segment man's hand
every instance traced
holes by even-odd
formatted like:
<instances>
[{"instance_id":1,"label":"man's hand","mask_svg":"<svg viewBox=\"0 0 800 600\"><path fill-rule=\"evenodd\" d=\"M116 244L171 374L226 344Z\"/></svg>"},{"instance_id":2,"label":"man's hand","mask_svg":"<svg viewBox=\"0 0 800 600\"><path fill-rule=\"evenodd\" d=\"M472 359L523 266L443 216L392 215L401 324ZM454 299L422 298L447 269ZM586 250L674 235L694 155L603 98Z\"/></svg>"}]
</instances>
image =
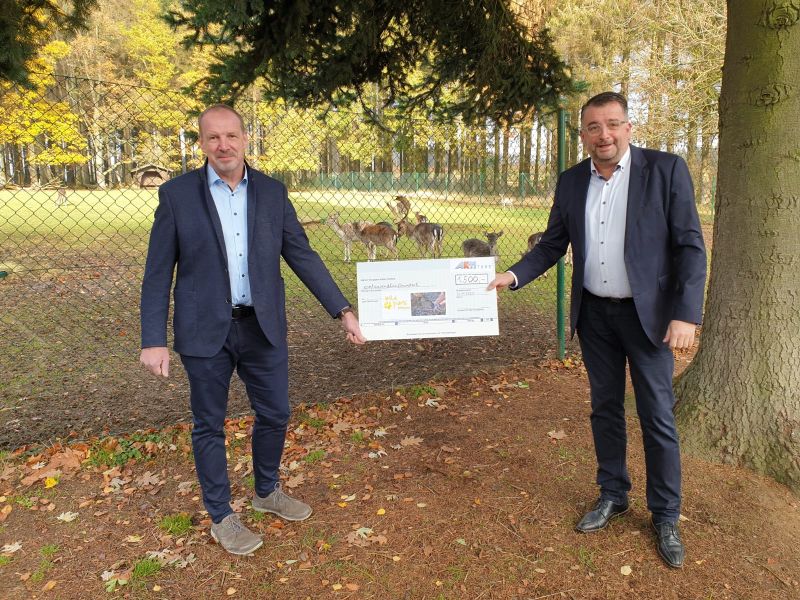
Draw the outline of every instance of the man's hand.
<instances>
[{"instance_id":1,"label":"man's hand","mask_svg":"<svg viewBox=\"0 0 800 600\"><path fill-rule=\"evenodd\" d=\"M140 361L149 371L155 375L161 375L168 378L170 356L167 347L150 347L142 349L140 356Z\"/></svg>"},{"instance_id":2,"label":"man's hand","mask_svg":"<svg viewBox=\"0 0 800 600\"><path fill-rule=\"evenodd\" d=\"M488 285L486 289L488 291L495 289L502 290L514 284L515 283L515 279L514 275L509 272L505 272L497 275Z\"/></svg>"},{"instance_id":3,"label":"man's hand","mask_svg":"<svg viewBox=\"0 0 800 600\"><path fill-rule=\"evenodd\" d=\"M363 335L360 328L359 322L356 316L353 312L345 312L341 317L342 326L347 334L347 340L354 344L361 345L367 341Z\"/></svg>"},{"instance_id":4,"label":"man's hand","mask_svg":"<svg viewBox=\"0 0 800 600\"><path fill-rule=\"evenodd\" d=\"M677 349L681 350L691 348L694 342L696 328L695 324L678 320L673 320L669 323L666 335L662 341L669 344L670 349L674 350Z\"/></svg>"}]
</instances>

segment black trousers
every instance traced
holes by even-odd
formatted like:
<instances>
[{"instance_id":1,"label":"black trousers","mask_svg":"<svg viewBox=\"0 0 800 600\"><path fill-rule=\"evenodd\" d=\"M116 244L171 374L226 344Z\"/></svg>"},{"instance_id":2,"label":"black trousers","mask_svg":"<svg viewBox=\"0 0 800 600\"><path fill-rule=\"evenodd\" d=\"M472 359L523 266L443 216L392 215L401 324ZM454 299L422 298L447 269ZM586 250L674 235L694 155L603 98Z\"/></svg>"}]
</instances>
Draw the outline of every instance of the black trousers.
<instances>
[{"instance_id":1,"label":"black trousers","mask_svg":"<svg viewBox=\"0 0 800 600\"><path fill-rule=\"evenodd\" d=\"M672 385L674 362L673 353L665 343L655 347L643 331L633 300L619 302L601 298L584 292L577 327L581 347L590 382L592 411L591 422L598 468L597 477L601 498L620 503L626 501L631 485L626 463L626 448L627 442L624 404L626 362L629 366L643 438L647 476L646 491L647 505L656 523L677 521L680 513L681 493L681 470L678 438L673 411L675 400Z\"/></svg>"},{"instance_id":2,"label":"black trousers","mask_svg":"<svg viewBox=\"0 0 800 600\"><path fill-rule=\"evenodd\" d=\"M288 347L273 347L263 334L256 317L252 316L233 320L225 344L218 354L209 358L180 355L188 376L193 420L192 441L196 469L202 492L204 505L214 522L218 522L232 512L230 505L231 494L227 468L224 427L230 382L235 368L245 385L255 419L252 437L253 468L256 494L263 497L271 493L279 479L279 469L290 412L288 392Z\"/></svg>"}]
</instances>

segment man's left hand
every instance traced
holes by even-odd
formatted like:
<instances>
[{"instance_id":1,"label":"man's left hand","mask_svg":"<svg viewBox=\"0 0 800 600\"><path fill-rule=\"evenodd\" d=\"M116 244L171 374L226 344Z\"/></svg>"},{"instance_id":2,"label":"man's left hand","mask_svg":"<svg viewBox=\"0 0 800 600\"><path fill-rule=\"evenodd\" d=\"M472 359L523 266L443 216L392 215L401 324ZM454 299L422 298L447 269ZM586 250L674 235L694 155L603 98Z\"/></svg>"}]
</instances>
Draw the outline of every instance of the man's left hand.
<instances>
[{"instance_id":1,"label":"man's left hand","mask_svg":"<svg viewBox=\"0 0 800 600\"><path fill-rule=\"evenodd\" d=\"M669 323L666 335L662 341L668 344L671 350L679 349L679 350L691 348L694 343L696 327L696 324L677 320L673 320Z\"/></svg>"},{"instance_id":2,"label":"man's left hand","mask_svg":"<svg viewBox=\"0 0 800 600\"><path fill-rule=\"evenodd\" d=\"M358 319L353 312L345 312L341 317L342 326L346 333L349 342L360 345L365 344L367 340L363 335L361 331Z\"/></svg>"}]
</instances>

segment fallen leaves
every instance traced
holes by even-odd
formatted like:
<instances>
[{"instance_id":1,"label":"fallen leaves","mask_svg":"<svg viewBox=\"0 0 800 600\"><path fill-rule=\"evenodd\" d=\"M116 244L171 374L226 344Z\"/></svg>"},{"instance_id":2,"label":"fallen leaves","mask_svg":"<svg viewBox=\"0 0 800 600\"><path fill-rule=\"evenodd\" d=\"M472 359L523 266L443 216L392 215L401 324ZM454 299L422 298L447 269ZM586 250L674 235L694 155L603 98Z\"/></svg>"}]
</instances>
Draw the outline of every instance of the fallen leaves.
<instances>
[{"instance_id":1,"label":"fallen leaves","mask_svg":"<svg viewBox=\"0 0 800 600\"><path fill-rule=\"evenodd\" d=\"M400 440L400 445L404 447L417 446L421 444L423 440L423 438L412 436L407 436Z\"/></svg>"},{"instance_id":2,"label":"fallen leaves","mask_svg":"<svg viewBox=\"0 0 800 600\"><path fill-rule=\"evenodd\" d=\"M79 515L80 513L67 511L62 513L56 517L58 520L67 523L74 521Z\"/></svg>"},{"instance_id":3,"label":"fallen leaves","mask_svg":"<svg viewBox=\"0 0 800 600\"><path fill-rule=\"evenodd\" d=\"M632 569L629 565L625 565L620 568L620 573L624 576L628 577L627 576L631 575L632 571Z\"/></svg>"},{"instance_id":4,"label":"fallen leaves","mask_svg":"<svg viewBox=\"0 0 800 600\"><path fill-rule=\"evenodd\" d=\"M288 478L285 482L285 487L292 489L297 488L305 482L305 476L303 473L299 473Z\"/></svg>"},{"instance_id":5,"label":"fallen leaves","mask_svg":"<svg viewBox=\"0 0 800 600\"><path fill-rule=\"evenodd\" d=\"M18 541L10 544L6 544L0 549L0 553L5 555L9 555L14 553L22 549L22 543Z\"/></svg>"},{"instance_id":6,"label":"fallen leaves","mask_svg":"<svg viewBox=\"0 0 800 600\"><path fill-rule=\"evenodd\" d=\"M552 430L547 433L548 436L553 440L562 440L566 438L567 434L562 430Z\"/></svg>"}]
</instances>

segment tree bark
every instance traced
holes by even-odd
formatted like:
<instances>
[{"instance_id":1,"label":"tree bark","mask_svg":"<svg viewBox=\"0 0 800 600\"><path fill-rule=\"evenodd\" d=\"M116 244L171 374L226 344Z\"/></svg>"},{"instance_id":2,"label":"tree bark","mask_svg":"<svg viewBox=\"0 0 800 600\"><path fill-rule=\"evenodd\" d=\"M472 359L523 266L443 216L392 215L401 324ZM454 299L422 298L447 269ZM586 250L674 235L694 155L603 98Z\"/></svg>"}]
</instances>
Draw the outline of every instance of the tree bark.
<instances>
[{"instance_id":1,"label":"tree bark","mask_svg":"<svg viewBox=\"0 0 800 600\"><path fill-rule=\"evenodd\" d=\"M770 476L800 493L800 311L800 249L797 232L800 227L800 158L796 137L787 131L800 111L800 26L796 4L771 0L728 0L728 27L720 106L719 174L711 277L700 349L691 366L677 384L677 416L685 448L704 457L742 465Z\"/></svg>"}]
</instances>

